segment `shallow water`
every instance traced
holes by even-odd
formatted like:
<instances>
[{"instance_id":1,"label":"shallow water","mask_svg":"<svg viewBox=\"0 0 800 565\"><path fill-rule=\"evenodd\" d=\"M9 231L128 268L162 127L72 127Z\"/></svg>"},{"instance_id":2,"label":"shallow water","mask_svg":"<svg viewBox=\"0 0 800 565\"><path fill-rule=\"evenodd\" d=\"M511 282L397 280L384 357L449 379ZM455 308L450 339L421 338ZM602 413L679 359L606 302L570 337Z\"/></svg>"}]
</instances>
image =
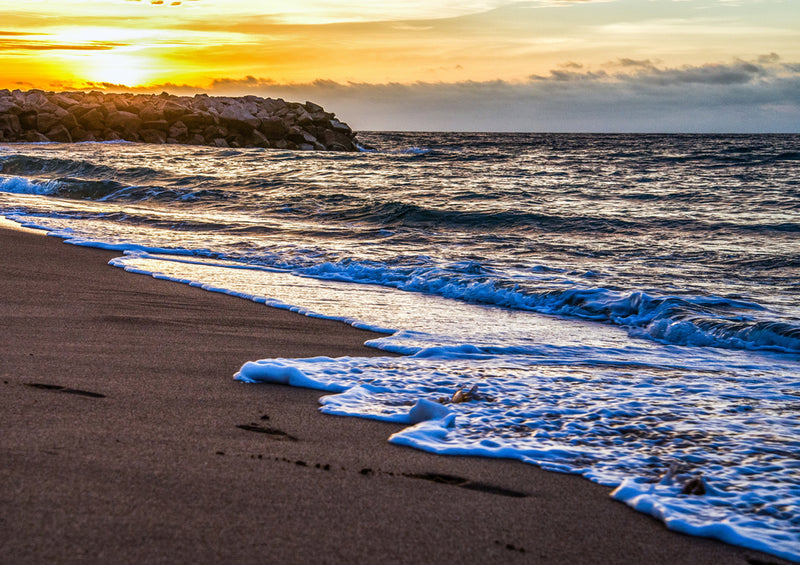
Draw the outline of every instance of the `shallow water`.
<instances>
[{"instance_id":1,"label":"shallow water","mask_svg":"<svg viewBox=\"0 0 800 565\"><path fill-rule=\"evenodd\" d=\"M392 441L436 452L515 458L619 487L614 496L678 529L800 560L800 369L800 167L799 136L706 136L451 134L361 134L377 152L327 154L124 144L0 145L0 213L80 243L128 251L113 264L316 315L345 320L384 333L369 345L408 355L400 358L257 360L244 365L237 379L277 381L329 391L321 410L409 423ZM468 403L442 403L462 385L476 385L481 398ZM683 483L702 473L707 493L701 496L679 494ZM681 464L676 481L659 481L673 461Z\"/></svg>"}]
</instances>

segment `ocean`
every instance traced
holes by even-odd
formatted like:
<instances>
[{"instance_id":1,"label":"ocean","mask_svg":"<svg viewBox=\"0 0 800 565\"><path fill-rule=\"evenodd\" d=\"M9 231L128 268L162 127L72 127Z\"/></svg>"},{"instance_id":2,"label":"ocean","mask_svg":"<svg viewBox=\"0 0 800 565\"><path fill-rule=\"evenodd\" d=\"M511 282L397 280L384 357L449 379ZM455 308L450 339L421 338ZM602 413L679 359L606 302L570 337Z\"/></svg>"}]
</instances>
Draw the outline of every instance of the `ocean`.
<instances>
[{"instance_id":1,"label":"ocean","mask_svg":"<svg viewBox=\"0 0 800 565\"><path fill-rule=\"evenodd\" d=\"M315 316L336 319L379 332L367 345L403 356L246 360L234 378L247 383L276 382L324 390L321 411L408 424L388 441L437 453L511 458L615 487L612 496L684 533L712 537L800 562L800 135L632 135L389 133L359 133L364 150L356 154L111 143L0 145L0 216L78 244L120 251L112 265ZM476 386L469 402L451 402ZM703 494L685 494L693 486Z\"/></svg>"}]
</instances>

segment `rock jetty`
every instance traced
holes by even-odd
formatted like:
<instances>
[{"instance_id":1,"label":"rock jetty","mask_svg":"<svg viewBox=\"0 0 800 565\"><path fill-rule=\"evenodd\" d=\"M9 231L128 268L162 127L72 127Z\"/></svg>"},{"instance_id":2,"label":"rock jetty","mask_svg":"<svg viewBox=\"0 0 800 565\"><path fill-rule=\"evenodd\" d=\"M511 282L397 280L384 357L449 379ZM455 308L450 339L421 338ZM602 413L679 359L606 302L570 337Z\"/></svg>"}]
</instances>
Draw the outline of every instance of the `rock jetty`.
<instances>
[{"instance_id":1,"label":"rock jetty","mask_svg":"<svg viewBox=\"0 0 800 565\"><path fill-rule=\"evenodd\" d=\"M0 90L0 142L72 142L121 140L155 144L185 144L240 148L253 147L301 150L355 151L358 147L352 128L313 102L300 103L254 96L234 97L214 97L203 94L193 96L118 94L95 92L48 92L40 90L21 91Z\"/></svg>"}]
</instances>

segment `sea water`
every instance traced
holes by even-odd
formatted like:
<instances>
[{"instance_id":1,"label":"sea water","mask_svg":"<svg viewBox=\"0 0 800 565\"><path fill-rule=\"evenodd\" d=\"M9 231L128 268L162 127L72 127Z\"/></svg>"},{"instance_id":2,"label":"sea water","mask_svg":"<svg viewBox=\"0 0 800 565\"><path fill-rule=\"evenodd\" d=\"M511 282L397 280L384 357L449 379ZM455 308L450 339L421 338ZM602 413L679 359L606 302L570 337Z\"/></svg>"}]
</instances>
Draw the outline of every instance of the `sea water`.
<instances>
[{"instance_id":1,"label":"sea water","mask_svg":"<svg viewBox=\"0 0 800 565\"><path fill-rule=\"evenodd\" d=\"M616 487L612 496L684 533L712 537L800 562L800 136L429 134L369 133L358 136L368 150L349 154L108 143L0 145L0 214L25 225L36 226L73 243L120 250L113 265L316 316L337 319L380 333L367 345L402 355L367 358L252 359L234 377L245 382L276 382L325 390L321 411L408 424L389 441L438 453L512 458ZM471 402L451 403L455 391L478 386ZM682 494L691 479L702 483L705 494Z\"/></svg>"}]
</instances>

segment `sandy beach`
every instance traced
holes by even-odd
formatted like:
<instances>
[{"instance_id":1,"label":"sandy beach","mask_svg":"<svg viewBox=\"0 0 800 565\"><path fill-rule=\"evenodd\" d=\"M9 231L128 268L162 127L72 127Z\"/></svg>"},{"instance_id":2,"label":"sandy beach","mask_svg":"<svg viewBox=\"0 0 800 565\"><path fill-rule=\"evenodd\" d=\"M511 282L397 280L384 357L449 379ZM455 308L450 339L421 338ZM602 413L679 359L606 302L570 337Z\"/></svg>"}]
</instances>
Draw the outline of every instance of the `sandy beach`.
<instances>
[{"instance_id":1,"label":"sandy beach","mask_svg":"<svg viewBox=\"0 0 800 565\"><path fill-rule=\"evenodd\" d=\"M392 424L322 415L317 410L318 392L273 385L246 385L231 378L244 362L271 357L362 356L383 354L362 344L373 335L337 322L314 319L176 283L130 274L107 265L115 253L66 245L59 239L0 227L0 395L0 563L106 562L355 563L502 563L759 564L784 562L757 552L671 532L663 524L610 499L608 489L576 476L553 473L513 461L437 456L389 444L386 439L399 428Z\"/></svg>"}]
</instances>

